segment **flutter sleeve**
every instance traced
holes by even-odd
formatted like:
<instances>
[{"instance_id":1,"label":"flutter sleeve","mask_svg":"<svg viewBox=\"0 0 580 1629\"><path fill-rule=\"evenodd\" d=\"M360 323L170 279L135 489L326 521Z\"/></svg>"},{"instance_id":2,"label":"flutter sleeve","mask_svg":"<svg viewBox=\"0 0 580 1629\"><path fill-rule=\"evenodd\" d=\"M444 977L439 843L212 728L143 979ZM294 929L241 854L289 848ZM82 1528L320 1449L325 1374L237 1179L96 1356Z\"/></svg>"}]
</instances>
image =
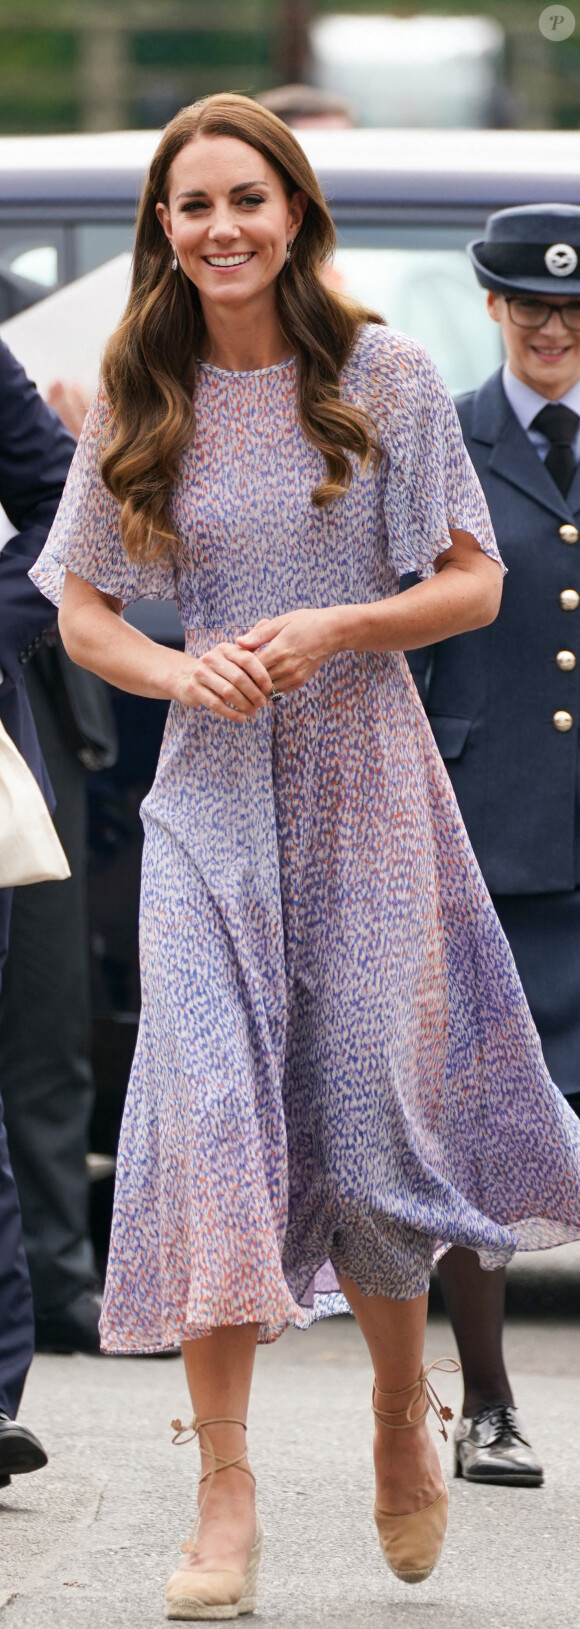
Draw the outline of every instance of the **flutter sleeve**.
<instances>
[{"instance_id":1,"label":"flutter sleeve","mask_svg":"<svg viewBox=\"0 0 580 1629\"><path fill-rule=\"evenodd\" d=\"M385 503L390 563L397 577L415 571L421 578L433 575L435 557L451 546L450 528L471 532L483 552L502 565L483 491L466 449L455 405L433 361L423 347L401 334L375 329L372 401L368 404L375 415L388 463Z\"/></svg>"},{"instance_id":2,"label":"flutter sleeve","mask_svg":"<svg viewBox=\"0 0 580 1629\"><path fill-rule=\"evenodd\" d=\"M100 590L121 600L125 606L141 598L171 599L176 597L175 567L171 561L162 560L138 565L128 558L122 543L119 520L120 506L105 486L100 469L101 448L110 418L110 409L105 392L101 389L93 400L86 417L57 513L45 545L30 575L45 596L58 605L62 596L66 569L87 580Z\"/></svg>"}]
</instances>

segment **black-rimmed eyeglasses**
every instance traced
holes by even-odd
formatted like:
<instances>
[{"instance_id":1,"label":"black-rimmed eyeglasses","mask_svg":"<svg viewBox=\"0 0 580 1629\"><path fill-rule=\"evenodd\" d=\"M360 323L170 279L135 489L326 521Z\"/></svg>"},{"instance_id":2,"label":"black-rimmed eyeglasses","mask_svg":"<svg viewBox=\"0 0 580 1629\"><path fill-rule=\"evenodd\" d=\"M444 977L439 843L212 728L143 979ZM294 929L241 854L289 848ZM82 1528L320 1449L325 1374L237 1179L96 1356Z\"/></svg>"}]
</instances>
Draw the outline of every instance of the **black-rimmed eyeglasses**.
<instances>
[{"instance_id":1,"label":"black-rimmed eyeglasses","mask_svg":"<svg viewBox=\"0 0 580 1629\"><path fill-rule=\"evenodd\" d=\"M518 327L538 329L546 324L554 311L558 313L565 327L572 330L580 330L580 300L565 303L561 305L523 297L505 296L512 322Z\"/></svg>"}]
</instances>

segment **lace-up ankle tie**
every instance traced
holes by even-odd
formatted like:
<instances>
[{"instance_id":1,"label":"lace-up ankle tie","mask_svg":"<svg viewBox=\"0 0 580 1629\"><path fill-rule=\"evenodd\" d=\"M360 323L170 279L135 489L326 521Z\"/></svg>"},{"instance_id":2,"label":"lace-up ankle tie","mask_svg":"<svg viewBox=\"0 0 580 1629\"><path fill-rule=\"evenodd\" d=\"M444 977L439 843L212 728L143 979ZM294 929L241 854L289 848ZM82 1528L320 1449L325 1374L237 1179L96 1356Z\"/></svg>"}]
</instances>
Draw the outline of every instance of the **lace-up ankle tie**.
<instances>
[{"instance_id":1,"label":"lace-up ankle tie","mask_svg":"<svg viewBox=\"0 0 580 1629\"><path fill-rule=\"evenodd\" d=\"M255 1535L245 1572L226 1566L182 1565L171 1575L166 1588L165 1616L170 1619L185 1620L227 1620L254 1613L256 1606L258 1577L263 1543L263 1531L260 1517L256 1516ZM194 1563L199 1560L196 1543L202 1512L216 1475L227 1469L235 1468L249 1476L254 1484L255 1479L248 1465L244 1464L246 1452L227 1460L216 1453L207 1429L214 1425L236 1425L247 1431L246 1421L231 1417L219 1417L203 1420L194 1419L185 1427L179 1419L172 1420L173 1443L179 1447L197 1438L201 1453L208 1453L211 1467L200 1476L200 1484L208 1482L191 1534L181 1547L182 1553L189 1556Z\"/></svg>"},{"instance_id":2,"label":"lace-up ankle tie","mask_svg":"<svg viewBox=\"0 0 580 1629\"><path fill-rule=\"evenodd\" d=\"M415 1383L391 1392L381 1391L375 1380L373 1388L373 1411L376 1419L387 1428L395 1430L408 1429L424 1420L431 1409L438 1419L440 1432L446 1442L448 1438L445 1422L453 1420L453 1411L447 1406L442 1404L428 1377L434 1370L445 1373L459 1372L460 1364L451 1358L443 1358L432 1363L426 1367L422 1366L420 1375ZM403 1397L410 1392L412 1393L406 1409L401 1405L398 1409L388 1410L375 1406L375 1398L388 1398ZM399 1416L404 1412L405 1417L402 1421ZM413 1412L417 1407L421 1412Z\"/></svg>"},{"instance_id":3,"label":"lace-up ankle tie","mask_svg":"<svg viewBox=\"0 0 580 1629\"><path fill-rule=\"evenodd\" d=\"M382 1552L390 1568L401 1581L410 1584L422 1582L429 1577L439 1558L446 1533L448 1513L448 1491L445 1485L440 1494L428 1505L407 1513L388 1513L375 1504L375 1520ZM457 1372L460 1366L455 1360L443 1358L422 1369L415 1383L390 1392L382 1391L375 1383L373 1389L373 1410L376 1420L386 1428L394 1430L408 1429L425 1420L431 1408L436 1415L442 1436L447 1440L445 1421L453 1419L452 1410L441 1403L428 1377L435 1370L447 1373ZM376 1406L375 1399L400 1399L399 1408L386 1410ZM409 1399L406 1409L403 1401L406 1395Z\"/></svg>"},{"instance_id":4,"label":"lace-up ankle tie","mask_svg":"<svg viewBox=\"0 0 580 1629\"><path fill-rule=\"evenodd\" d=\"M216 1475L225 1470L235 1468L249 1476L255 1485L255 1478L249 1466L242 1463L247 1455L247 1450L235 1458L225 1459L216 1454L211 1438L207 1434L207 1427L214 1425L231 1424L239 1426L247 1433L247 1423L243 1420L231 1417L219 1417L201 1420L194 1417L189 1425L184 1426L179 1419L172 1420L171 1425L175 1434L172 1439L173 1444L177 1446L185 1445L197 1438L201 1453L207 1453L210 1459L210 1468L201 1474L199 1481L200 1486L209 1479L209 1484L199 1507L196 1521L190 1537L182 1546L182 1552L193 1551L204 1506L212 1487Z\"/></svg>"}]
</instances>

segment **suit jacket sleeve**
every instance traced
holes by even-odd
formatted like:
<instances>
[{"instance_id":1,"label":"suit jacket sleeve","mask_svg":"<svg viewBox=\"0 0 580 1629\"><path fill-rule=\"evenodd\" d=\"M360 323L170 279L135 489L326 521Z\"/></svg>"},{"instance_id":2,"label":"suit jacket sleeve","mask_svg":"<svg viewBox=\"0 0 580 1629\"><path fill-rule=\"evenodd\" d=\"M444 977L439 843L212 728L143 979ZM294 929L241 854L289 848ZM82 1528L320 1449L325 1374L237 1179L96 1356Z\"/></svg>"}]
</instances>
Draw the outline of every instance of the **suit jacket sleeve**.
<instances>
[{"instance_id":1,"label":"suit jacket sleeve","mask_svg":"<svg viewBox=\"0 0 580 1629\"><path fill-rule=\"evenodd\" d=\"M21 656L30 654L36 642L55 622L53 607L27 575L42 549L56 513L76 444L55 413L43 401L34 385L4 343L0 341L0 501L17 532L0 553L0 666L14 683L22 674Z\"/></svg>"}]
</instances>

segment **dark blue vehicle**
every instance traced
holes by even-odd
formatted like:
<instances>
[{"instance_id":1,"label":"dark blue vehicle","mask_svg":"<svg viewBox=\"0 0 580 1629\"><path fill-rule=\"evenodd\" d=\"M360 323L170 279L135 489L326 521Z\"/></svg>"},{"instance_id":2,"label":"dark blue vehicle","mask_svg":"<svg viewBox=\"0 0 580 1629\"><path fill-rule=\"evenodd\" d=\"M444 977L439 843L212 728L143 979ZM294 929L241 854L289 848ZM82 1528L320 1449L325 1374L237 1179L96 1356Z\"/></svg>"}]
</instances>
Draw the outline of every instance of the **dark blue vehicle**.
<instances>
[{"instance_id":1,"label":"dark blue vehicle","mask_svg":"<svg viewBox=\"0 0 580 1629\"><path fill-rule=\"evenodd\" d=\"M575 132L369 130L299 132L319 177L337 225L338 249L332 276L345 288L426 344L454 394L480 385L501 361L499 329L486 318L484 297L465 254L467 241L481 235L487 213L501 206L546 200L580 203L580 134ZM0 139L0 321L132 246L136 204L157 134L150 131L98 136ZM165 704L112 692L121 748L115 768L90 778L90 921L97 1098L92 1147L114 1154L139 1010L137 927L141 840L139 805L153 778L167 710ZM140 602L127 615L152 638L179 647L182 634L176 609L171 604Z\"/></svg>"}]
</instances>

